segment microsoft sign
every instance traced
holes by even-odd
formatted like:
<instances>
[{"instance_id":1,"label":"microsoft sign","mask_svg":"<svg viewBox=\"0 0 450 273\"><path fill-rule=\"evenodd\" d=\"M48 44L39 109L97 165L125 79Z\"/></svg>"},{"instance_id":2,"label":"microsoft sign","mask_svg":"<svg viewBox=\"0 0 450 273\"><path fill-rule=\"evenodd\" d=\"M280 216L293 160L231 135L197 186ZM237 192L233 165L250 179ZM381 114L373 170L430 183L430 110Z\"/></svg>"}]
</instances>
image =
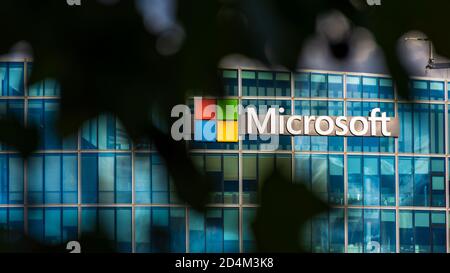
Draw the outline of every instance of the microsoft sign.
<instances>
[{"instance_id":1,"label":"microsoft sign","mask_svg":"<svg viewBox=\"0 0 450 273\"><path fill-rule=\"evenodd\" d=\"M185 105L177 105L172 110L172 117L178 118L172 126L171 133L174 140L190 140L208 142L238 142L240 135L255 139L255 136L263 136L273 138L281 135L304 136L330 136L389 137L398 137L399 133L398 117L388 117L386 113L377 108L372 109L366 116L317 116L285 115L286 108L266 105L260 106L248 105L244 107L238 104L238 99L221 99L194 97L194 114L192 118L191 108Z\"/></svg>"}]
</instances>

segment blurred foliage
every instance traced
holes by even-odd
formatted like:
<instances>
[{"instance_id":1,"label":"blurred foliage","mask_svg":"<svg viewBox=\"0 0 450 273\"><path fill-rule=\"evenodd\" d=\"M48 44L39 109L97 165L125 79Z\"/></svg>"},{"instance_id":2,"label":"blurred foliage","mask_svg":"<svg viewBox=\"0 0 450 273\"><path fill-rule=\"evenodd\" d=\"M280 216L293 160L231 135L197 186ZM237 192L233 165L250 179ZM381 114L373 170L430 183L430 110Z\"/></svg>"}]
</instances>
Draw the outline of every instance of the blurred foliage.
<instances>
[{"instance_id":1,"label":"blurred foliage","mask_svg":"<svg viewBox=\"0 0 450 273\"><path fill-rule=\"evenodd\" d=\"M397 40L410 30L421 30L433 41L439 54L450 56L450 41L445 35L447 13L450 8L450 2L445 0L425 1L382 1L381 6L368 6L366 0L293 0L289 1L271 0L177 0L177 19L184 32L181 47L170 54L160 54L155 45L163 38L161 33L150 33L144 26L141 14L137 12L134 1L121 1L113 5L105 5L93 0L83 1L81 7L69 7L64 0L1 0L0 5L0 22L4 27L0 36L0 53L6 53L18 41L27 41L33 49L33 68L30 85L50 77L58 80L62 88L59 128L63 135L70 135L77 131L84 122L104 112L113 113L120 119L133 140L151 139L166 162L180 198L198 210L204 210L210 186L208 179L196 171L186 152L185 143L173 141L169 135L152 121L151 114L157 112L160 117L169 117L171 107L185 101L188 90L205 90L214 95L220 96L222 90L216 76L216 69L221 59L230 54L241 54L261 61L268 66L279 65L295 70L299 54L306 39L315 33L317 16L331 10L339 10L349 18L353 25L369 28L384 51L388 68L395 80L400 94L408 98L408 76L397 55ZM294 231L309 217L322 211L326 207L301 186L283 182L282 178L274 175L264 186L262 201L255 226L259 249L266 251L300 251ZM16 147L26 155L35 150L37 139L34 128L24 129L16 122L4 119L0 123L0 141ZM329 48L336 58L345 58L349 51L348 36L338 40L329 40ZM300 212L296 220L286 214L288 209ZM167 46L177 47L175 40L167 39ZM172 124L168 118L165 124Z\"/></svg>"},{"instance_id":2,"label":"blurred foliage","mask_svg":"<svg viewBox=\"0 0 450 273\"><path fill-rule=\"evenodd\" d=\"M321 213L326 212L328 208L327 204L315 196L306 188L304 184L295 184L290 181L285 179L283 175L275 171L264 183L261 194L259 210L253 225L254 232L258 250L264 252L298 252L302 251L303 239L300 232L304 223Z\"/></svg>"},{"instance_id":3,"label":"blurred foliage","mask_svg":"<svg viewBox=\"0 0 450 273\"><path fill-rule=\"evenodd\" d=\"M11 117L11 118L0 119L0 136L2 143L17 149L26 157L38 146L39 136L36 128L25 128L21 122Z\"/></svg>"}]
</instances>

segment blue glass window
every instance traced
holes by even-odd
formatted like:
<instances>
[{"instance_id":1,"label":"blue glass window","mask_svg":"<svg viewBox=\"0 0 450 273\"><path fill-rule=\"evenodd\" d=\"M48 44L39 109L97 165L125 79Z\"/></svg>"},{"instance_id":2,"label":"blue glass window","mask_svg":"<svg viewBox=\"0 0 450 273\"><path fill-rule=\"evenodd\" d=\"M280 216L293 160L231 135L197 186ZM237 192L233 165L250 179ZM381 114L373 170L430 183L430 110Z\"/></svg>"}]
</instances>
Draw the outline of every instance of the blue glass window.
<instances>
[{"instance_id":1,"label":"blue glass window","mask_svg":"<svg viewBox=\"0 0 450 273\"><path fill-rule=\"evenodd\" d=\"M383 99L393 99L394 97L394 90L393 83L392 79L384 78L380 78L379 81L379 86L380 98Z\"/></svg>"},{"instance_id":2,"label":"blue glass window","mask_svg":"<svg viewBox=\"0 0 450 273\"><path fill-rule=\"evenodd\" d=\"M311 97L327 97L328 93L327 82L327 75L323 74L318 74L312 73L311 76Z\"/></svg>"},{"instance_id":3,"label":"blue glass window","mask_svg":"<svg viewBox=\"0 0 450 273\"><path fill-rule=\"evenodd\" d=\"M291 168L292 160L290 154L243 154L243 165L242 169L243 177L243 190L242 195L243 203L250 204L257 204L257 194L259 189L264 181L272 172L276 168L280 173L284 174L290 182L292 179L292 166Z\"/></svg>"},{"instance_id":4,"label":"blue glass window","mask_svg":"<svg viewBox=\"0 0 450 273\"><path fill-rule=\"evenodd\" d=\"M39 133L41 139L39 145L39 149L58 150L62 149L67 150L77 150L77 139L76 135L62 139L56 127L56 123L59 115L59 100L30 100L28 103L28 123L31 125L36 127Z\"/></svg>"},{"instance_id":5,"label":"blue glass window","mask_svg":"<svg viewBox=\"0 0 450 273\"><path fill-rule=\"evenodd\" d=\"M7 63L0 63L0 95L3 96L7 96L8 94L8 67Z\"/></svg>"},{"instance_id":6,"label":"blue glass window","mask_svg":"<svg viewBox=\"0 0 450 273\"><path fill-rule=\"evenodd\" d=\"M290 150L292 146L291 141L292 137L287 135L278 135L272 136L264 135L266 136L260 135L246 135L242 142L242 150L267 150L271 151L276 150Z\"/></svg>"},{"instance_id":7,"label":"blue glass window","mask_svg":"<svg viewBox=\"0 0 450 273\"><path fill-rule=\"evenodd\" d=\"M245 96L258 96L257 87L256 72L254 71L243 71L241 72L242 82L242 95Z\"/></svg>"},{"instance_id":8,"label":"blue glass window","mask_svg":"<svg viewBox=\"0 0 450 273\"><path fill-rule=\"evenodd\" d=\"M198 213L190 209L189 222L190 252L195 253L211 252L218 253L223 252L228 253L239 252L239 214L238 209L208 209L204 215Z\"/></svg>"},{"instance_id":9,"label":"blue glass window","mask_svg":"<svg viewBox=\"0 0 450 273\"><path fill-rule=\"evenodd\" d=\"M333 208L327 213L318 215L306 223L302 229L302 244L303 250L318 253L322 253L326 252L333 253L343 253L345 249L345 244L344 240L345 236L345 232L344 209Z\"/></svg>"},{"instance_id":10,"label":"blue glass window","mask_svg":"<svg viewBox=\"0 0 450 273\"><path fill-rule=\"evenodd\" d=\"M362 82L363 86L362 88L363 94L363 98L378 98L379 96L378 83L378 79L374 77L362 77Z\"/></svg>"},{"instance_id":11,"label":"blue glass window","mask_svg":"<svg viewBox=\"0 0 450 273\"><path fill-rule=\"evenodd\" d=\"M361 77L357 76L348 76L346 77L347 85L347 97L350 98L361 98L362 96L362 92Z\"/></svg>"},{"instance_id":12,"label":"blue glass window","mask_svg":"<svg viewBox=\"0 0 450 273\"><path fill-rule=\"evenodd\" d=\"M35 154L30 157L28 161L28 200L29 204L60 204L77 203L78 186L78 173L77 154Z\"/></svg>"},{"instance_id":13,"label":"blue glass window","mask_svg":"<svg viewBox=\"0 0 450 273\"><path fill-rule=\"evenodd\" d=\"M446 252L446 217L445 212L415 211L405 210L407 211L400 211L400 252L413 253L442 252Z\"/></svg>"},{"instance_id":14,"label":"blue glass window","mask_svg":"<svg viewBox=\"0 0 450 273\"><path fill-rule=\"evenodd\" d=\"M33 85L29 87L28 91L28 95L33 97L34 96L56 97L60 96L60 87L58 82L54 80L50 79L48 79Z\"/></svg>"},{"instance_id":15,"label":"blue glass window","mask_svg":"<svg viewBox=\"0 0 450 273\"><path fill-rule=\"evenodd\" d=\"M290 77L290 73L286 72L278 72L256 71L242 71L242 96L259 96L282 97L287 97L291 96Z\"/></svg>"},{"instance_id":16,"label":"blue glass window","mask_svg":"<svg viewBox=\"0 0 450 273\"><path fill-rule=\"evenodd\" d=\"M346 77L347 85L347 98L368 98L372 99L377 98L386 99L390 99L394 98L394 91L392 79L387 78L365 77L349 75Z\"/></svg>"},{"instance_id":17,"label":"blue glass window","mask_svg":"<svg viewBox=\"0 0 450 273\"><path fill-rule=\"evenodd\" d=\"M344 137L336 136L294 136L294 147L296 151L343 151L344 145ZM305 116L339 116L343 115L343 101L295 101L295 114Z\"/></svg>"},{"instance_id":18,"label":"blue glass window","mask_svg":"<svg viewBox=\"0 0 450 273\"><path fill-rule=\"evenodd\" d=\"M67 208L53 207L51 208L29 208L28 213L28 232L30 237L42 243L50 245L57 245L65 243L69 241L76 240L78 239L78 212L77 208Z\"/></svg>"},{"instance_id":19,"label":"blue glass window","mask_svg":"<svg viewBox=\"0 0 450 273\"><path fill-rule=\"evenodd\" d=\"M179 208L150 208L140 207L136 209L135 215L136 237L136 252L173 252L180 253L186 251L186 220L185 209Z\"/></svg>"},{"instance_id":20,"label":"blue glass window","mask_svg":"<svg viewBox=\"0 0 450 273\"><path fill-rule=\"evenodd\" d=\"M131 203L131 155L127 153L111 154L113 153L85 153L81 155L82 201L84 203L105 203L109 204L114 203Z\"/></svg>"},{"instance_id":21,"label":"blue glass window","mask_svg":"<svg viewBox=\"0 0 450 273\"><path fill-rule=\"evenodd\" d=\"M411 82L411 86L413 94L413 98L416 100L444 100L444 82L433 81L417 80L412 80Z\"/></svg>"},{"instance_id":22,"label":"blue glass window","mask_svg":"<svg viewBox=\"0 0 450 273\"><path fill-rule=\"evenodd\" d=\"M276 72L275 75L275 96L278 97L290 97L291 95L291 77L290 73L280 72Z\"/></svg>"},{"instance_id":23,"label":"blue glass window","mask_svg":"<svg viewBox=\"0 0 450 273\"><path fill-rule=\"evenodd\" d=\"M24 231L24 208L0 208L0 229L3 233L1 239L2 237L3 242L13 243L17 241L21 238L20 234Z\"/></svg>"},{"instance_id":24,"label":"blue glass window","mask_svg":"<svg viewBox=\"0 0 450 273\"><path fill-rule=\"evenodd\" d=\"M344 205L344 163L343 156L335 155L305 155L295 154L295 181L301 181L307 185L315 194L330 204L340 205Z\"/></svg>"},{"instance_id":25,"label":"blue glass window","mask_svg":"<svg viewBox=\"0 0 450 273\"><path fill-rule=\"evenodd\" d=\"M106 115L106 114L98 117L89 121L84 124L81 130L81 149L90 150L88 149L111 150L127 150L131 149L131 141L128 136L126 130L118 119L111 115Z\"/></svg>"},{"instance_id":26,"label":"blue glass window","mask_svg":"<svg viewBox=\"0 0 450 273\"><path fill-rule=\"evenodd\" d=\"M310 92L311 85L310 84L310 73L296 73L294 82L295 88L295 97L298 98L309 98L311 97Z\"/></svg>"},{"instance_id":27,"label":"blue glass window","mask_svg":"<svg viewBox=\"0 0 450 273\"><path fill-rule=\"evenodd\" d=\"M211 179L213 184L209 202L214 203L237 204L239 201L239 178L238 171L239 167L237 154L192 154L191 156L198 169L208 175Z\"/></svg>"},{"instance_id":28,"label":"blue glass window","mask_svg":"<svg viewBox=\"0 0 450 273\"><path fill-rule=\"evenodd\" d=\"M410 157L399 157L399 190L400 206L445 206L445 158Z\"/></svg>"},{"instance_id":29,"label":"blue glass window","mask_svg":"<svg viewBox=\"0 0 450 273\"><path fill-rule=\"evenodd\" d=\"M221 81L223 85L225 93L225 95L230 96L238 96L238 71L236 70L219 70L219 78Z\"/></svg>"},{"instance_id":30,"label":"blue glass window","mask_svg":"<svg viewBox=\"0 0 450 273\"><path fill-rule=\"evenodd\" d=\"M295 96L298 98L312 98L316 97L327 98L343 98L343 75L331 74L305 73L297 73L295 76Z\"/></svg>"},{"instance_id":31,"label":"blue glass window","mask_svg":"<svg viewBox=\"0 0 450 273\"><path fill-rule=\"evenodd\" d=\"M391 253L395 252L396 229L395 226L395 210L357 209L348 209L348 253L377 253L384 252Z\"/></svg>"},{"instance_id":32,"label":"blue glass window","mask_svg":"<svg viewBox=\"0 0 450 273\"><path fill-rule=\"evenodd\" d=\"M257 91L258 91L257 95L260 96L275 96L274 75L274 73L270 72L262 71L260 72L256 72L257 76Z\"/></svg>"},{"instance_id":33,"label":"blue glass window","mask_svg":"<svg viewBox=\"0 0 450 273\"><path fill-rule=\"evenodd\" d=\"M120 252L132 252L132 212L131 208L83 208L81 214L81 229L82 235L96 234L100 232L107 238L115 249Z\"/></svg>"},{"instance_id":34,"label":"blue glass window","mask_svg":"<svg viewBox=\"0 0 450 273\"><path fill-rule=\"evenodd\" d=\"M24 199L24 187L23 164L23 159L18 155L12 155L2 154L0 157L0 204L23 204Z\"/></svg>"},{"instance_id":35,"label":"blue glass window","mask_svg":"<svg viewBox=\"0 0 450 273\"><path fill-rule=\"evenodd\" d=\"M28 96L33 96L31 97L38 96L53 96L55 97L60 96L60 86L58 82L56 80L52 79L47 79L28 87ZM33 64L31 63L27 63L27 70L28 76L30 76L32 71Z\"/></svg>"},{"instance_id":36,"label":"blue glass window","mask_svg":"<svg viewBox=\"0 0 450 273\"><path fill-rule=\"evenodd\" d=\"M348 203L355 205L392 206L395 205L395 161L394 157L362 156L348 156Z\"/></svg>"},{"instance_id":37,"label":"blue glass window","mask_svg":"<svg viewBox=\"0 0 450 273\"><path fill-rule=\"evenodd\" d=\"M181 201L177 198L174 186L171 180L165 164L160 156L156 154L141 153L137 153L135 160L135 193L136 203L145 204L155 203L160 204L167 204L178 203Z\"/></svg>"},{"instance_id":38,"label":"blue glass window","mask_svg":"<svg viewBox=\"0 0 450 273\"><path fill-rule=\"evenodd\" d=\"M432 81L430 83L430 99L433 100L444 100L444 91L445 93L444 86L444 82L440 82Z\"/></svg>"},{"instance_id":39,"label":"blue glass window","mask_svg":"<svg viewBox=\"0 0 450 273\"><path fill-rule=\"evenodd\" d=\"M24 63L8 63L2 62L0 65L0 96L24 96Z\"/></svg>"},{"instance_id":40,"label":"blue glass window","mask_svg":"<svg viewBox=\"0 0 450 273\"><path fill-rule=\"evenodd\" d=\"M430 99L429 86L428 81L418 80L414 80L416 81L412 81L411 85L412 85L413 98L417 100L428 100Z\"/></svg>"},{"instance_id":41,"label":"blue glass window","mask_svg":"<svg viewBox=\"0 0 450 273\"><path fill-rule=\"evenodd\" d=\"M342 98L343 96L343 76L341 75L328 75L328 97L331 98Z\"/></svg>"},{"instance_id":42,"label":"blue glass window","mask_svg":"<svg viewBox=\"0 0 450 273\"><path fill-rule=\"evenodd\" d=\"M410 153L423 153L444 154L444 127L444 105L434 104L407 104L399 103L400 136L399 137L399 152Z\"/></svg>"}]
</instances>

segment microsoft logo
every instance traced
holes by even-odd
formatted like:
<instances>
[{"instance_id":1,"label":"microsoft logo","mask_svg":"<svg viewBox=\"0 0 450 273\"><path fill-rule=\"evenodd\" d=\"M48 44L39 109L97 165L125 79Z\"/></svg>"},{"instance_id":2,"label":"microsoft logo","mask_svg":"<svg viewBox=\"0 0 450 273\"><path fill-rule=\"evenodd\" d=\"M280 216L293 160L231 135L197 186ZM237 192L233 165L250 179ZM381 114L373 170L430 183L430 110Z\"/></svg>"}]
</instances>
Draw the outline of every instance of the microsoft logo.
<instances>
[{"instance_id":1,"label":"microsoft logo","mask_svg":"<svg viewBox=\"0 0 450 273\"><path fill-rule=\"evenodd\" d=\"M194 140L198 141L215 142L238 142L238 99L213 99L198 97L194 97Z\"/></svg>"}]
</instances>

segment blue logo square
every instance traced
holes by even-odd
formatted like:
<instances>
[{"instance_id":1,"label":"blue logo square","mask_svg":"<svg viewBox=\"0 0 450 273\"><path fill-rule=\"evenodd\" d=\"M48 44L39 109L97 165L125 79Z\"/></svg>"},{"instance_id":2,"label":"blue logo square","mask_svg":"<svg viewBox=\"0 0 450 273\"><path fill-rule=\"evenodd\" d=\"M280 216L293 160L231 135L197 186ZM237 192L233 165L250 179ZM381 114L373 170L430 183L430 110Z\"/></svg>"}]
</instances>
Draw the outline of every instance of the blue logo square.
<instances>
[{"instance_id":1,"label":"blue logo square","mask_svg":"<svg viewBox=\"0 0 450 273\"><path fill-rule=\"evenodd\" d=\"M214 120L195 120L194 125L194 140L198 141L211 142L215 142L216 140L216 121Z\"/></svg>"}]
</instances>

